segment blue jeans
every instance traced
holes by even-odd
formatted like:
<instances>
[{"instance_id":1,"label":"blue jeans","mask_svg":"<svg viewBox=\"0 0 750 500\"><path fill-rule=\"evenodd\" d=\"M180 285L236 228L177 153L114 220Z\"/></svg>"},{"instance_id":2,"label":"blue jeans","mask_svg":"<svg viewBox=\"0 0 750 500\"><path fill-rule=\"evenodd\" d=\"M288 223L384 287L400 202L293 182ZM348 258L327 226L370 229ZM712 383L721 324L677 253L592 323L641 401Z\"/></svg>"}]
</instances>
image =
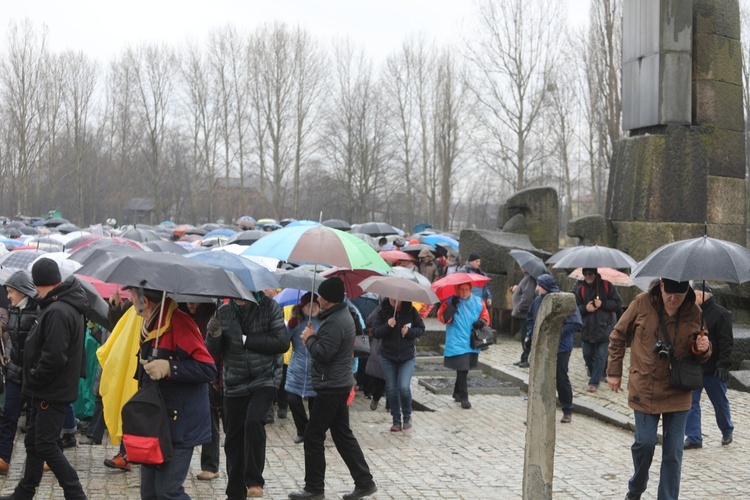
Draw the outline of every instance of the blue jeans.
<instances>
[{"instance_id":1,"label":"blue jeans","mask_svg":"<svg viewBox=\"0 0 750 500\"><path fill-rule=\"evenodd\" d=\"M646 414L635 410L635 439L631 448L634 467L634 473L628 484L629 492L638 495L642 494L646 489L649 477L649 471L657 442L657 430L660 417L663 419L662 460L657 500L676 500L679 496L682 457L683 453L683 442L688 411L684 411L659 414Z\"/></svg>"},{"instance_id":2,"label":"blue jeans","mask_svg":"<svg viewBox=\"0 0 750 500\"><path fill-rule=\"evenodd\" d=\"M76 417L73 404L71 403L68 407L65 414L65 418L63 423L62 434L75 434L77 431L77 426Z\"/></svg>"},{"instance_id":3,"label":"blue jeans","mask_svg":"<svg viewBox=\"0 0 750 500\"><path fill-rule=\"evenodd\" d=\"M726 384L716 377L711 375L704 375L703 379L704 383L704 388L713 406L717 424L723 436L725 436L733 433L734 427L731 421L730 409L728 400L726 396ZM702 390L695 390L692 394L692 405L687 418L686 431L687 441L693 443L702 445L701 422L701 412L700 403Z\"/></svg>"},{"instance_id":4,"label":"blue jeans","mask_svg":"<svg viewBox=\"0 0 750 500\"><path fill-rule=\"evenodd\" d=\"M391 360L383 356L381 359L381 365L386 381L386 396L394 422L401 422L401 413L404 418L410 418L412 413L412 399L410 385L415 366L416 359L412 358L408 360L400 362Z\"/></svg>"},{"instance_id":5,"label":"blue jeans","mask_svg":"<svg viewBox=\"0 0 750 500\"><path fill-rule=\"evenodd\" d=\"M583 355L587 370L590 374L589 385L593 385L598 387L603 376L608 354L608 350L609 340L603 342L593 343L582 341L582 347Z\"/></svg>"},{"instance_id":6,"label":"blue jeans","mask_svg":"<svg viewBox=\"0 0 750 500\"><path fill-rule=\"evenodd\" d=\"M185 493L183 485L189 469L194 447L175 447L170 460L158 467L141 465L141 500L190 500L190 496Z\"/></svg>"}]
</instances>

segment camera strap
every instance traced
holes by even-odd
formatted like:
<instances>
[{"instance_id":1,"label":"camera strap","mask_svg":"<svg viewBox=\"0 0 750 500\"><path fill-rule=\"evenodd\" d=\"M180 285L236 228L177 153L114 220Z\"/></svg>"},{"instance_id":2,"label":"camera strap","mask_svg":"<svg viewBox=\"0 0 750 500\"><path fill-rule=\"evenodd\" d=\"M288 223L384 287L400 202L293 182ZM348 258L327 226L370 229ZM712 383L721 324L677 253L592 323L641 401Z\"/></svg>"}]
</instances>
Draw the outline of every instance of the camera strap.
<instances>
[{"instance_id":1,"label":"camera strap","mask_svg":"<svg viewBox=\"0 0 750 500\"><path fill-rule=\"evenodd\" d=\"M659 314L659 319L660 325L665 341L670 344L674 345L670 337L664 316L664 313L660 311ZM675 330L674 328L675 336L675 341L676 339L679 326L680 317L678 312L675 321Z\"/></svg>"}]
</instances>

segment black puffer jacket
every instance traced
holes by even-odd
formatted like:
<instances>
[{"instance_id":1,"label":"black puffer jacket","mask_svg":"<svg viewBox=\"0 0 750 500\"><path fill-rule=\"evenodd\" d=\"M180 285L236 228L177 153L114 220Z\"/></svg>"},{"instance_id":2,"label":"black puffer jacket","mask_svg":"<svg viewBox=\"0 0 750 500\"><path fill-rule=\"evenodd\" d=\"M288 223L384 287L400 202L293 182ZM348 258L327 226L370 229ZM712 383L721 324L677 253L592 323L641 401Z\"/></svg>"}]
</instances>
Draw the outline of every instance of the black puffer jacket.
<instances>
[{"instance_id":1,"label":"black puffer jacket","mask_svg":"<svg viewBox=\"0 0 750 500\"><path fill-rule=\"evenodd\" d=\"M308 338L306 344L308 350L313 361L312 373L313 387L317 393L323 393L336 394L349 391L354 383L352 368L353 349L356 330L353 318L346 303L338 303L318 315L320 325L315 335Z\"/></svg>"},{"instance_id":2,"label":"black puffer jacket","mask_svg":"<svg viewBox=\"0 0 750 500\"><path fill-rule=\"evenodd\" d=\"M290 343L281 308L277 302L260 293L259 304L251 303L246 307L240 307L233 301L220 307L218 312L222 328L222 335L218 337L208 337L206 343L209 351L215 360L223 358L224 393L226 397L245 396L262 387L279 387L283 371L283 353L289 349ZM242 335L247 336L243 343Z\"/></svg>"},{"instance_id":3,"label":"black puffer jacket","mask_svg":"<svg viewBox=\"0 0 750 500\"><path fill-rule=\"evenodd\" d=\"M409 360L415 357L415 342L424 332L424 323L418 312L413 306L411 302L402 302L395 316L396 326L391 328L388 324L388 320L394 316L394 311L389 299L384 299L367 320L367 326L371 328L373 337L382 339L381 350L381 356L396 362L401 362ZM400 335L402 327L408 324L410 326L405 336Z\"/></svg>"},{"instance_id":4,"label":"black puffer jacket","mask_svg":"<svg viewBox=\"0 0 750 500\"><path fill-rule=\"evenodd\" d=\"M24 345L27 337L34 325L40 313L40 309L36 302L33 298L28 297L27 302L23 308L13 307L9 307L8 333L11 341L10 357L7 364L6 376L8 380L18 384L22 384L22 377L24 350Z\"/></svg>"},{"instance_id":5,"label":"black puffer jacket","mask_svg":"<svg viewBox=\"0 0 750 500\"><path fill-rule=\"evenodd\" d=\"M712 352L711 356L703 365L704 373L708 375L714 375L717 367L720 367L729 370L731 366L731 355L733 347L733 332L731 315L730 311L718 304L713 296L701 305L704 320L712 347Z\"/></svg>"},{"instance_id":6,"label":"black puffer jacket","mask_svg":"<svg viewBox=\"0 0 750 500\"><path fill-rule=\"evenodd\" d=\"M589 284L582 280L577 284L573 292L583 321L582 340L591 343L606 342L617 321L617 315L622 309L622 300L616 288L611 283L605 282L598 273L595 283ZM601 301L601 307L592 312L587 311L586 305L598 297Z\"/></svg>"},{"instance_id":7,"label":"black puffer jacket","mask_svg":"<svg viewBox=\"0 0 750 500\"><path fill-rule=\"evenodd\" d=\"M23 395L61 404L74 402L78 396L79 378L86 375L84 343L85 328L84 313L88 308L87 298L81 286L72 275L48 293L46 297L39 300L41 312L35 325L27 336L24 346L23 375Z\"/></svg>"}]
</instances>

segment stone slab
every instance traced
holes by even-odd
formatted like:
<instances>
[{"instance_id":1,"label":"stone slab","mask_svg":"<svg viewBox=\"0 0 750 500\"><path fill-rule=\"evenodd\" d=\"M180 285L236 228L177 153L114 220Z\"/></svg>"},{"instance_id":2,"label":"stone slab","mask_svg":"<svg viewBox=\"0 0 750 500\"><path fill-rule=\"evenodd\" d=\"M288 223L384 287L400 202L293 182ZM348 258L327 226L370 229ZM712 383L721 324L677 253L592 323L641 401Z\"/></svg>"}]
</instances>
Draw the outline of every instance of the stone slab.
<instances>
[{"instance_id":1,"label":"stone slab","mask_svg":"<svg viewBox=\"0 0 750 500\"><path fill-rule=\"evenodd\" d=\"M722 177L709 175L707 178L706 190L708 203L707 212L707 221L713 224L730 225L743 225L745 222L745 210L740 207L745 207L746 196L745 185L745 179Z\"/></svg>"},{"instance_id":2,"label":"stone slab","mask_svg":"<svg viewBox=\"0 0 750 500\"><path fill-rule=\"evenodd\" d=\"M694 102L694 113L693 122L697 125L712 125L720 128L742 132L744 128L744 115L742 86L713 80L694 80L693 87L695 95Z\"/></svg>"},{"instance_id":3,"label":"stone slab","mask_svg":"<svg viewBox=\"0 0 750 500\"><path fill-rule=\"evenodd\" d=\"M696 33L694 37L694 56L693 77L698 80L716 80L736 85L742 85L742 53L740 40L713 34Z\"/></svg>"},{"instance_id":4,"label":"stone slab","mask_svg":"<svg viewBox=\"0 0 750 500\"><path fill-rule=\"evenodd\" d=\"M737 178L744 181L745 177L745 138L744 133L740 132L711 127L702 127L705 135L703 139L708 151L707 155L708 165L708 174L712 175Z\"/></svg>"},{"instance_id":5,"label":"stone slab","mask_svg":"<svg viewBox=\"0 0 750 500\"><path fill-rule=\"evenodd\" d=\"M694 18L693 29L695 33L702 34L706 33L721 35L739 40L741 35L741 27L739 11L739 0L694 0Z\"/></svg>"}]
</instances>

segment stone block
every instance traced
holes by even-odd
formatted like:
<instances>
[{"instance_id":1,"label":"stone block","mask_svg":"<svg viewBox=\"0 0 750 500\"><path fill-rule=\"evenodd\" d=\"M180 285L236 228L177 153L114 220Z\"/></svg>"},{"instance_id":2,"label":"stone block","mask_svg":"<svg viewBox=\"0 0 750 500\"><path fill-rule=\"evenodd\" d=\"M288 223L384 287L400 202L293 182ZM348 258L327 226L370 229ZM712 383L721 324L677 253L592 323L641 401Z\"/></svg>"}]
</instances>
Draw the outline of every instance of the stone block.
<instances>
[{"instance_id":1,"label":"stone block","mask_svg":"<svg viewBox=\"0 0 750 500\"><path fill-rule=\"evenodd\" d=\"M696 80L716 80L736 85L742 85L742 51L740 41L715 34L696 34L694 42L693 75Z\"/></svg>"},{"instance_id":2,"label":"stone block","mask_svg":"<svg viewBox=\"0 0 750 500\"><path fill-rule=\"evenodd\" d=\"M601 215L587 215L569 220L567 226L567 236L579 238L579 244L584 245L601 244L606 237L606 233L608 228L607 220Z\"/></svg>"},{"instance_id":3,"label":"stone block","mask_svg":"<svg viewBox=\"0 0 750 500\"><path fill-rule=\"evenodd\" d=\"M732 350L731 361L731 369L735 369L739 368L743 360L747 360L750 359L750 332L746 328L740 327L735 325L733 329L734 343Z\"/></svg>"},{"instance_id":4,"label":"stone block","mask_svg":"<svg viewBox=\"0 0 750 500\"><path fill-rule=\"evenodd\" d=\"M510 249L518 249L530 251L544 259L548 258L551 254L540 250L531 243L528 235L501 231L493 231L464 229L460 235L460 262L465 262L470 252L477 252L482 258L481 268L486 272L492 274L502 274L509 275L518 267L515 261L509 254Z\"/></svg>"},{"instance_id":5,"label":"stone block","mask_svg":"<svg viewBox=\"0 0 750 500\"><path fill-rule=\"evenodd\" d=\"M719 81L705 80L695 80L693 84L694 94L694 118L693 122L697 125L712 125L719 128L742 132L744 131L744 115L742 86Z\"/></svg>"},{"instance_id":6,"label":"stone block","mask_svg":"<svg viewBox=\"0 0 750 500\"><path fill-rule=\"evenodd\" d=\"M611 194L608 201L609 214L612 220L647 220L651 195L650 188L652 170L661 168L664 158L664 150L666 139L665 135L652 135L650 136L639 136L622 139L615 144L612 163L612 174L610 180L610 188Z\"/></svg>"},{"instance_id":7,"label":"stone block","mask_svg":"<svg viewBox=\"0 0 750 500\"><path fill-rule=\"evenodd\" d=\"M557 250L559 233L558 222L558 195L555 189L547 187L526 189L516 193L507 200L505 206L505 216L500 218L505 221L509 221L515 216L519 214L523 215L527 234L532 244L538 248L552 253Z\"/></svg>"},{"instance_id":8,"label":"stone block","mask_svg":"<svg viewBox=\"0 0 750 500\"><path fill-rule=\"evenodd\" d=\"M658 103L659 115L658 124L675 124L690 125L692 115L692 75L693 67L692 56L690 52L665 52L660 55L659 82L659 96Z\"/></svg>"},{"instance_id":9,"label":"stone block","mask_svg":"<svg viewBox=\"0 0 750 500\"><path fill-rule=\"evenodd\" d=\"M713 224L718 224L743 225L745 221L745 180L741 179L708 175L706 184L707 200L707 221Z\"/></svg>"},{"instance_id":10,"label":"stone block","mask_svg":"<svg viewBox=\"0 0 750 500\"><path fill-rule=\"evenodd\" d=\"M702 236L704 232L704 224L677 223L667 222L658 223L641 221L613 221L617 235L617 248L627 253L636 260L640 261L657 248L667 243Z\"/></svg>"},{"instance_id":11,"label":"stone block","mask_svg":"<svg viewBox=\"0 0 750 500\"><path fill-rule=\"evenodd\" d=\"M716 34L739 40L741 32L739 9L739 0L694 0L693 14L694 18L693 29L695 33L703 33Z\"/></svg>"},{"instance_id":12,"label":"stone block","mask_svg":"<svg viewBox=\"0 0 750 500\"><path fill-rule=\"evenodd\" d=\"M707 174L712 175L737 178L745 180L745 133L711 127L704 127L704 142L707 149L708 159Z\"/></svg>"}]
</instances>

